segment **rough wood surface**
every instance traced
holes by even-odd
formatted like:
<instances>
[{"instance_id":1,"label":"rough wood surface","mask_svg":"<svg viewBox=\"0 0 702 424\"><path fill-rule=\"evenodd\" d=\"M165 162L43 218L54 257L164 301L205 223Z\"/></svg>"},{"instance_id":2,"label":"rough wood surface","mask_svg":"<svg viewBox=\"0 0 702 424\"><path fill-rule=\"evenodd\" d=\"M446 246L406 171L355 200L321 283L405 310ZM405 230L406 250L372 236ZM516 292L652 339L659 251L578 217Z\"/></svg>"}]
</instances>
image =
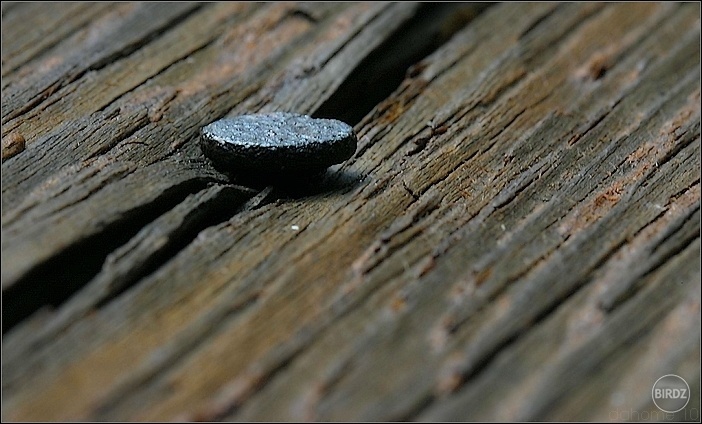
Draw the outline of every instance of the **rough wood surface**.
<instances>
[{"instance_id":1,"label":"rough wood surface","mask_svg":"<svg viewBox=\"0 0 702 424\"><path fill-rule=\"evenodd\" d=\"M652 383L665 374L680 374L691 385L692 400L674 419L697 420L700 403L700 4L503 4L491 6L427 6L414 3L104 3L2 3L2 292L3 296L2 417L7 420L625 420L633 414L661 414L651 400ZM211 167L197 145L198 128L222 116L273 109L358 119L359 148L353 158L316 181L299 181L296 187L263 187L222 174ZM397 73L405 78L390 95L383 94L389 82L374 76Z\"/></svg>"}]
</instances>

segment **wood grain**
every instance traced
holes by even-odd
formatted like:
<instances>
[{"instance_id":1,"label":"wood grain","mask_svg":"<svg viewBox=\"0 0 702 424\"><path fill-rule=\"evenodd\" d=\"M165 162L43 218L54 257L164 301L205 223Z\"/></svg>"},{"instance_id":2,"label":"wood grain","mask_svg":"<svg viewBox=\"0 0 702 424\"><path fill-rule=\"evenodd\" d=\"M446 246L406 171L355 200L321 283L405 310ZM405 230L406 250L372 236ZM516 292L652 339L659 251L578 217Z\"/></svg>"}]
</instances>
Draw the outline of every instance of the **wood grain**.
<instances>
[{"instance_id":1,"label":"wood grain","mask_svg":"<svg viewBox=\"0 0 702 424\"><path fill-rule=\"evenodd\" d=\"M625 420L625 413L660 413L650 398L652 384L665 373L682 375L694 391L690 404L673 418L687 421L700 406L700 4L518 3L438 9L412 3L306 4L290 3L126 4L61 6L3 3L2 135L20 134L26 148L2 162L3 420L442 420ZM355 123L360 145L354 157L317 180L267 187L215 171L197 147L198 128L221 116L277 110L326 115L342 109L361 85L363 69L392 69L414 60L398 87ZM57 26L51 33L21 31L26 23ZM441 25L421 24L428 12L442 16ZM367 91L386 89L369 81Z\"/></svg>"}]
</instances>

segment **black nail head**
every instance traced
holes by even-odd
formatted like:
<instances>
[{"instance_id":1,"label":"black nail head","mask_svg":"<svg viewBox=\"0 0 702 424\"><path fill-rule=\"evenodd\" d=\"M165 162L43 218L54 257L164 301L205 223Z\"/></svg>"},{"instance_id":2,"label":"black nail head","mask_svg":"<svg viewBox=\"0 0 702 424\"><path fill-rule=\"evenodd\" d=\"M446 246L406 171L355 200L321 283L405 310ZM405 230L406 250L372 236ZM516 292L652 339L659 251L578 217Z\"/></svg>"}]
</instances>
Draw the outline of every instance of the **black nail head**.
<instances>
[{"instance_id":1,"label":"black nail head","mask_svg":"<svg viewBox=\"0 0 702 424\"><path fill-rule=\"evenodd\" d=\"M356 152L357 140L352 127L340 121L331 119L316 119L300 114L276 112L276 113L244 115L232 118L223 118L206 126L201 129L201 147L206 156L218 166L233 172L254 172L264 174L277 174L289 172L314 172L321 171L334 164L340 163L349 158Z\"/></svg>"}]
</instances>

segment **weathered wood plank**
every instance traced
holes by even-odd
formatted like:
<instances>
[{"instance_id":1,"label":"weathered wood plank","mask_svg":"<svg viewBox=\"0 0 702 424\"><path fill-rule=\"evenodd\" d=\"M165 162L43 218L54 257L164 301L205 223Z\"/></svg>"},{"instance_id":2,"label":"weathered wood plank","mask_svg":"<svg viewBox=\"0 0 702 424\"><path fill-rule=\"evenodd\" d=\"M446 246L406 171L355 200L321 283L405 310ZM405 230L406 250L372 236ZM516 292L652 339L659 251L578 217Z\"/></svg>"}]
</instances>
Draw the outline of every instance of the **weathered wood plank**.
<instances>
[{"instance_id":1,"label":"weathered wood plank","mask_svg":"<svg viewBox=\"0 0 702 424\"><path fill-rule=\"evenodd\" d=\"M23 65L49 51L59 43L83 28L93 19L109 9L116 8L116 3L98 3L68 2L48 8L44 3L33 3L21 4L11 17L4 18L2 33L2 76L4 77L16 71ZM4 85L7 81L3 81L3 89Z\"/></svg>"},{"instance_id":2,"label":"weathered wood plank","mask_svg":"<svg viewBox=\"0 0 702 424\"><path fill-rule=\"evenodd\" d=\"M206 60L195 57L199 74L185 61L180 61L159 78L153 78L103 111L103 107L95 98L88 104L89 110L74 110L75 115L62 117L65 123L34 142L26 135L28 148L22 155L3 163L4 190L3 231L11 232L13 226L23 228L31 226L44 237L42 250L5 243L4 249L12 249L19 260L3 261L3 287L10 285L30 269L67 246L56 238L69 238L68 243L76 243L95 233L92 228L69 222L73 215L52 217L36 222L27 211L61 196L60 203L76 203L67 187L76 183L60 174L67 172L95 173L94 168L105 169L108 174L111 168L121 169L131 163L134 168L151 164L170 156L183 144L192 144L200 126L224 113L251 93L267 74L263 70L271 70L272 66L265 63L267 53L281 58L287 43L294 45L301 42L317 52L308 57L320 57L332 65L304 78L293 80L291 86L317 84L308 88L309 93L322 90L345 75L338 70L340 62L353 60L358 50L370 50L373 44L368 42L379 33L392 31L392 27L385 22L391 17L396 20L402 10L408 16L415 5L365 5L351 10L336 19L347 20L358 19L342 35L335 34L338 28L320 24L312 32L312 24L305 18L289 14L296 6L280 4L270 6L241 26L234 28L221 36L233 51L228 51L223 45L212 44L211 51L200 50L199 54L215 55ZM344 55L338 60L333 59L337 52L318 48L315 44L325 37L337 37L353 55ZM242 47L238 40L239 36L253 30L264 31L272 28L254 47L254 37L249 36L251 45ZM345 37L352 37L365 20L378 16L384 17L371 27L377 32L362 32L350 43ZM123 212L107 210L101 221L118 221ZM135 205L146 205L151 200L134 196ZM203 14L199 17L207 22L218 14ZM163 178L164 189L178 182ZM90 160L101 155L104 160L96 165ZM256 97L265 99L270 91L265 90ZM16 222L17 216L29 216L25 222ZM40 132L48 130L34 120ZM291 64L292 72L297 72L299 64ZM56 226L55 220L65 222L64 226ZM300 40L306 30L313 33ZM275 107L293 109L292 104ZM305 105L298 105L303 112L307 110ZM320 102L325 98L321 94L316 102ZM210 89L203 92L205 82ZM93 91L89 84L84 90ZM134 81L123 81L130 86ZM208 26L199 21L198 26Z\"/></svg>"},{"instance_id":3,"label":"weathered wood plank","mask_svg":"<svg viewBox=\"0 0 702 424\"><path fill-rule=\"evenodd\" d=\"M126 57L97 70L97 80L124 74L120 88L96 94L73 115L46 107L3 122L3 136L14 130L28 135L28 150L3 162L3 241L3 299L51 275L41 267L64 251L131 222L124 217L146 209L152 215L138 221L102 267L65 303L25 320L6 334L3 346L3 416L7 419L161 420L178 418L213 420L566 420L611 419L629 410L656 412L649 395L653 382L663 374L678 373L699 391L700 255L700 36L699 4L545 4L501 4L490 8L408 72L401 86L358 124L359 149L354 158L306 189L268 188L243 205L257 191L237 186L207 165L194 142L198 126L220 116L254 110L317 111L357 65L419 9L411 4L330 5L324 9L291 4L201 6L176 26ZM203 32L159 60L163 64L134 74L127 71L144 49L221 15L219 35ZM86 76L67 85L55 103L93 93ZM151 270L149 262L170 246L178 251ZM65 126L53 128L40 121L65 113ZM223 198L233 202L231 211L221 211ZM180 182L196 181L196 186L180 190ZM164 204L162 196L178 193Z\"/></svg>"},{"instance_id":4,"label":"weathered wood plank","mask_svg":"<svg viewBox=\"0 0 702 424\"><path fill-rule=\"evenodd\" d=\"M6 77L3 85L2 112L3 122L23 114L43 101L55 91L78 78L88 71L99 69L118 58L129 54L172 25L198 9L197 4L181 2L177 3L124 3L92 22L89 26L63 42L63 46L57 46L60 53L43 58L39 64L24 68Z\"/></svg>"}]
</instances>

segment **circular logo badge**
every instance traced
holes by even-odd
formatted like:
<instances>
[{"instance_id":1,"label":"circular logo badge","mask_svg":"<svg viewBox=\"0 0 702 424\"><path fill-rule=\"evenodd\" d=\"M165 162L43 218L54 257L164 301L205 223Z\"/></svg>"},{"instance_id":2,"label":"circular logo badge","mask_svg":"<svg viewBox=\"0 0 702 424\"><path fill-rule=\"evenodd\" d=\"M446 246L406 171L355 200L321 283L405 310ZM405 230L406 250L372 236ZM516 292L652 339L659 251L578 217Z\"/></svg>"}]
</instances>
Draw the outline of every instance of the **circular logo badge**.
<instances>
[{"instance_id":1,"label":"circular logo badge","mask_svg":"<svg viewBox=\"0 0 702 424\"><path fill-rule=\"evenodd\" d=\"M683 409L689 401L690 397L690 391L689 386L685 380L679 376L673 374L669 374L658 379L654 384L652 390L652 396L654 404L662 411L668 413L674 413Z\"/></svg>"}]
</instances>

